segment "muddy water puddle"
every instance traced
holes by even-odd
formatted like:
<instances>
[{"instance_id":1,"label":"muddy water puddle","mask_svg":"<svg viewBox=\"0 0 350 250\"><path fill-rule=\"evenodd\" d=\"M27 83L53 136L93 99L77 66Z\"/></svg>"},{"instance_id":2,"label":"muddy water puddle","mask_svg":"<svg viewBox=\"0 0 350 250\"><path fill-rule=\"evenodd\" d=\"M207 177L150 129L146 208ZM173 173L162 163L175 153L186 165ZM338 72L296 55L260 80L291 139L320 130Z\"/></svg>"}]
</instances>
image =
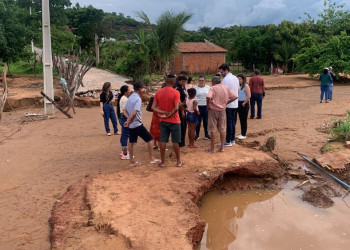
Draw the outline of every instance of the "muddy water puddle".
<instances>
[{"instance_id":1,"label":"muddy water puddle","mask_svg":"<svg viewBox=\"0 0 350 250\"><path fill-rule=\"evenodd\" d=\"M200 213L206 224L205 231L202 240L197 249L202 250L209 250L235 249L239 250L252 249L288 249L346 250L350 249L350 197L343 198L334 198L335 204L333 207L325 209L315 207L301 200L302 191L298 190L291 190L299 183L295 181L289 181L284 189L280 190L258 190L236 191L229 194L223 194L218 190L207 193L204 198L200 209Z\"/></svg>"}]
</instances>

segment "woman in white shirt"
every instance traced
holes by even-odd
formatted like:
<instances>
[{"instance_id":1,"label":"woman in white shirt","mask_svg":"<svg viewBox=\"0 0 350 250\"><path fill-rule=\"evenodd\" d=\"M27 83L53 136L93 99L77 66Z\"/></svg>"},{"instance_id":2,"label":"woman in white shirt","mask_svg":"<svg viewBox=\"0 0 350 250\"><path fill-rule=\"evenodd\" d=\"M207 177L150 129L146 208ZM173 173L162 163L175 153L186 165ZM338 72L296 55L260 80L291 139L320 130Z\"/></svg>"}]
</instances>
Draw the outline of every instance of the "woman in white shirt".
<instances>
[{"instance_id":1,"label":"woman in white shirt","mask_svg":"<svg viewBox=\"0 0 350 250\"><path fill-rule=\"evenodd\" d=\"M124 127L124 123L127 121L128 117L126 117L123 113L125 106L131 93L129 86L125 85L123 85L120 89L120 94L118 95L117 106L117 113L119 120L119 122L122 128L122 132L120 140L122 151L120 155L122 160L128 160L129 156L127 148L127 143L129 135L128 131L128 127Z\"/></svg>"},{"instance_id":2,"label":"woman in white shirt","mask_svg":"<svg viewBox=\"0 0 350 250\"><path fill-rule=\"evenodd\" d=\"M209 140L211 139L208 132L207 128L208 120L208 113L206 99L210 89L210 86L206 85L205 76L201 75L198 80L198 86L195 87L196 91L196 95L195 100L196 100L198 104L199 114L199 120L196 129L195 141L199 139L200 129L203 120L203 124L205 136L204 138L205 140Z\"/></svg>"}]
</instances>

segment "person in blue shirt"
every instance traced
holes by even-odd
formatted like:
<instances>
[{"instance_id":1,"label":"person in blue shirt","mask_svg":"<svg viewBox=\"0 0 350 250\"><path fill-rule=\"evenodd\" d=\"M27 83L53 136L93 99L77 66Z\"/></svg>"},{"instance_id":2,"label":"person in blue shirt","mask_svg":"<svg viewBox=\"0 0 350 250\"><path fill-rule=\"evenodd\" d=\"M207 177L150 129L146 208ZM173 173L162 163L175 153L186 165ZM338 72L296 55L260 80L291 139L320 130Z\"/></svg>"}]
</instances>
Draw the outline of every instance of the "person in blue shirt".
<instances>
[{"instance_id":1,"label":"person in blue shirt","mask_svg":"<svg viewBox=\"0 0 350 250\"><path fill-rule=\"evenodd\" d=\"M134 145L136 145L138 137L144 140L148 145L149 156L151 164L159 164L160 160L156 159L153 154L153 138L146 128L144 126L142 122L142 109L141 107L142 101L140 96L143 90L143 84L140 82L136 82L133 87L134 87L134 92L129 97L124 109L123 108L123 113L127 120L124 124L125 127L128 127L129 137L128 152L129 150L129 162L130 160L129 166L133 167L142 164L139 162L134 160Z\"/></svg>"},{"instance_id":2,"label":"person in blue shirt","mask_svg":"<svg viewBox=\"0 0 350 250\"><path fill-rule=\"evenodd\" d=\"M321 104L323 100L323 96L325 96L325 103L328 103L329 96L328 98L329 92L329 88L333 80L329 72L328 68L325 68L321 74L319 78L319 79L321 82L321 91L320 102Z\"/></svg>"}]
</instances>

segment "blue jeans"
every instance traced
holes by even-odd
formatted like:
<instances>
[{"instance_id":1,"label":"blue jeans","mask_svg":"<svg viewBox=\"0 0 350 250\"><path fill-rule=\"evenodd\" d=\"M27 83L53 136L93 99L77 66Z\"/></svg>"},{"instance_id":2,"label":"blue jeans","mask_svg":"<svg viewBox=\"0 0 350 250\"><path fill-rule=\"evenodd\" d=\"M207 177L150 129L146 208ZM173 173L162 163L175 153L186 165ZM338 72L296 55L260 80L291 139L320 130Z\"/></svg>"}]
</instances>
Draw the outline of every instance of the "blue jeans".
<instances>
[{"instance_id":1,"label":"blue jeans","mask_svg":"<svg viewBox=\"0 0 350 250\"><path fill-rule=\"evenodd\" d=\"M328 99L331 100L332 100L333 94L333 85L332 83L329 87L329 92Z\"/></svg>"},{"instance_id":2,"label":"blue jeans","mask_svg":"<svg viewBox=\"0 0 350 250\"><path fill-rule=\"evenodd\" d=\"M198 119L198 123L196 129L196 137L199 137L200 131L201 123L203 120L203 124L205 135L207 138L209 135L207 127L208 123L208 111L207 106L198 106L199 112L200 113Z\"/></svg>"},{"instance_id":3,"label":"blue jeans","mask_svg":"<svg viewBox=\"0 0 350 250\"><path fill-rule=\"evenodd\" d=\"M250 117L253 118L255 117L255 101L257 104L257 116L258 118L262 118L262 106L263 94L253 93L251 95L250 101L251 109L251 113Z\"/></svg>"},{"instance_id":4,"label":"blue jeans","mask_svg":"<svg viewBox=\"0 0 350 250\"><path fill-rule=\"evenodd\" d=\"M320 101L323 101L323 96L325 96L325 101L328 101L329 97L328 98L329 92L329 87L328 85L326 86L321 86L321 92Z\"/></svg>"},{"instance_id":5,"label":"blue jeans","mask_svg":"<svg viewBox=\"0 0 350 250\"><path fill-rule=\"evenodd\" d=\"M237 108L226 108L226 121L227 125L226 130L226 142L229 143L235 140L235 132L236 116Z\"/></svg>"},{"instance_id":6,"label":"blue jeans","mask_svg":"<svg viewBox=\"0 0 350 250\"><path fill-rule=\"evenodd\" d=\"M124 127L124 123L128 120L127 119L124 115L120 115L119 119L119 123L122 129L122 135L121 133L120 141L122 149L123 149L127 148L127 144L129 136L129 134L128 127Z\"/></svg>"},{"instance_id":7,"label":"blue jeans","mask_svg":"<svg viewBox=\"0 0 350 250\"><path fill-rule=\"evenodd\" d=\"M111 119L114 130L114 133L118 133L117 122L116 114L114 108L112 104L104 104L103 107L104 117L104 121L105 129L107 133L110 133L109 123L109 119Z\"/></svg>"}]
</instances>

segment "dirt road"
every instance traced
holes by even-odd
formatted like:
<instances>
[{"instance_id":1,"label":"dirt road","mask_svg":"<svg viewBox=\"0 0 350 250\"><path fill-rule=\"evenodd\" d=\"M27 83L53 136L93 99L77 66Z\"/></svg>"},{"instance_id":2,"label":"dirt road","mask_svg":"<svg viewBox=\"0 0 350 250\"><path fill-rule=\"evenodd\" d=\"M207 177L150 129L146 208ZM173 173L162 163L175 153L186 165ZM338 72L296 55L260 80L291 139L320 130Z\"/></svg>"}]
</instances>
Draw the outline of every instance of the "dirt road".
<instances>
[{"instance_id":1,"label":"dirt road","mask_svg":"<svg viewBox=\"0 0 350 250\"><path fill-rule=\"evenodd\" d=\"M130 80L130 79L107 71L92 67L89 71L88 71L84 77L83 81L84 87L80 87L79 90L81 92L91 90L100 90L102 87L104 82L110 82L112 87L112 89L120 89L121 86L127 84L124 82Z\"/></svg>"},{"instance_id":2,"label":"dirt road","mask_svg":"<svg viewBox=\"0 0 350 250\"><path fill-rule=\"evenodd\" d=\"M48 222L53 204L69 185L82 179L85 175L93 173L113 173L128 168L127 162L119 160L120 145L118 136L106 137L103 127L103 122L97 107L89 109L77 109L77 115L72 119L68 119L57 112L54 119L43 121L31 122L22 126L19 117L26 111L20 110L9 113L5 113L4 120L0 125L0 178L0 249L50 249L49 235L50 231ZM275 151L282 159L289 161L298 160L295 150L312 157L317 154L327 139L327 135L320 133L316 130L325 121L345 115L346 110L350 108L350 87L343 85L334 87L334 101L328 104L319 104L319 87L279 90L272 90L268 91L263 103L263 120L248 120L248 136L246 142L258 141L262 144L268 136L276 136L277 142L277 147ZM146 157L146 145L142 143L137 147L137 153L141 159ZM151 113L144 111L144 122L148 128L150 123ZM202 140L198 141L200 149L207 147L207 141ZM185 157L186 164L191 164L195 159ZM240 133L238 123L237 132ZM22 129L14 134L18 129Z\"/></svg>"}]
</instances>

